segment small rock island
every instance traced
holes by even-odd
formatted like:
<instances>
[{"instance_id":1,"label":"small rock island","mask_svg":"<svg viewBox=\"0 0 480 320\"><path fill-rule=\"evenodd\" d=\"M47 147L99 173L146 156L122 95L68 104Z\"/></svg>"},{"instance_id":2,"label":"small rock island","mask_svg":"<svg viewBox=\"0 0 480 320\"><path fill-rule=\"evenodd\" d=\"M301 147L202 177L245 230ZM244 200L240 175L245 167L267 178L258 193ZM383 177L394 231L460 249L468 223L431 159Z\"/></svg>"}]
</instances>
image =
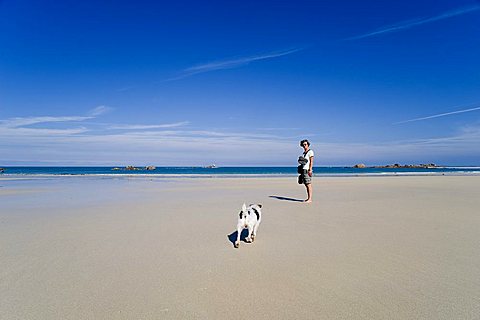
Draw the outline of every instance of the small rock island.
<instances>
[{"instance_id":1,"label":"small rock island","mask_svg":"<svg viewBox=\"0 0 480 320\"><path fill-rule=\"evenodd\" d=\"M143 170L152 171L156 170L156 167L151 165L147 166L144 168L137 167L130 165L123 168L117 167L112 168L111 170L116 171L124 170L129 171L134 171Z\"/></svg>"},{"instance_id":2,"label":"small rock island","mask_svg":"<svg viewBox=\"0 0 480 320\"><path fill-rule=\"evenodd\" d=\"M438 168L437 164L432 163L426 164L413 164L415 165L410 164L402 165L397 163L379 166L375 166L367 167L364 163L360 163L355 165L354 164L353 168L361 168L359 169L368 168L410 168L431 169Z\"/></svg>"}]
</instances>

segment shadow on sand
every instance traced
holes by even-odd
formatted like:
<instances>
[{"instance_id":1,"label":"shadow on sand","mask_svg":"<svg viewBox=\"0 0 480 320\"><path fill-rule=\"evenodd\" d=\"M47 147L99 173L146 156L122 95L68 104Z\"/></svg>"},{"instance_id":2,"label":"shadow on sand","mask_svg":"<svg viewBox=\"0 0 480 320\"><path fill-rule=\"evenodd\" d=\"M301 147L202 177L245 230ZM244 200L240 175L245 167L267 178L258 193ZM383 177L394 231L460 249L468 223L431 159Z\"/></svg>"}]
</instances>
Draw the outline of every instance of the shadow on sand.
<instances>
[{"instance_id":1,"label":"shadow on sand","mask_svg":"<svg viewBox=\"0 0 480 320\"><path fill-rule=\"evenodd\" d=\"M237 238L238 231L235 231L234 232L227 236L230 242L234 245ZM240 241L246 242L245 241L245 240L248 235L248 229L243 229L241 234L240 237Z\"/></svg>"},{"instance_id":2,"label":"shadow on sand","mask_svg":"<svg viewBox=\"0 0 480 320\"><path fill-rule=\"evenodd\" d=\"M304 200L303 199L299 199L286 197L271 195L273 196L269 196L270 198L274 198L280 200L287 201L300 202L304 202Z\"/></svg>"}]
</instances>

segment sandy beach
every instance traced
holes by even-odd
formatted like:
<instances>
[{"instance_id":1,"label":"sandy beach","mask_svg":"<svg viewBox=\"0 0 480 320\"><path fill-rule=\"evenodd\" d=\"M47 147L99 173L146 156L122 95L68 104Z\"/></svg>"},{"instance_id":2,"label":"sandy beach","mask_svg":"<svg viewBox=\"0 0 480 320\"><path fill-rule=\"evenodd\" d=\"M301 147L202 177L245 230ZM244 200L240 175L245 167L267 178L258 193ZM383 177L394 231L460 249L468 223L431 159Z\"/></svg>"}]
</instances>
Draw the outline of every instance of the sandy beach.
<instances>
[{"instance_id":1,"label":"sandy beach","mask_svg":"<svg viewBox=\"0 0 480 320\"><path fill-rule=\"evenodd\" d=\"M313 204L296 201L305 198L305 188L296 184L296 177L250 178L187 178L169 179L85 178L81 177L28 180L0 180L0 319L368 319L477 319L480 312L480 217L479 176L410 177L315 177ZM263 204L263 220L254 244L242 242L239 249L234 249L231 239L235 229L237 216L243 202Z\"/></svg>"}]
</instances>

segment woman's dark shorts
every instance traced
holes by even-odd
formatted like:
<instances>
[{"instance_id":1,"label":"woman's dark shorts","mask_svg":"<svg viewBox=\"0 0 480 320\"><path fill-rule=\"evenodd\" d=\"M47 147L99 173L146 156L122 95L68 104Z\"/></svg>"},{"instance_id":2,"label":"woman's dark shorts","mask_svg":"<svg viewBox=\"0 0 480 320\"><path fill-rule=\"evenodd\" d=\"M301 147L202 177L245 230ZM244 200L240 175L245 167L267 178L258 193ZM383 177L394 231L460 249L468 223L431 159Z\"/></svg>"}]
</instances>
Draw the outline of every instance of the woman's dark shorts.
<instances>
[{"instance_id":1,"label":"woman's dark shorts","mask_svg":"<svg viewBox=\"0 0 480 320\"><path fill-rule=\"evenodd\" d=\"M298 183L300 184L304 184L306 185L311 184L312 180L312 176L311 178L310 175L309 177L307 169L306 171L305 169L303 173L299 175L298 179Z\"/></svg>"}]
</instances>

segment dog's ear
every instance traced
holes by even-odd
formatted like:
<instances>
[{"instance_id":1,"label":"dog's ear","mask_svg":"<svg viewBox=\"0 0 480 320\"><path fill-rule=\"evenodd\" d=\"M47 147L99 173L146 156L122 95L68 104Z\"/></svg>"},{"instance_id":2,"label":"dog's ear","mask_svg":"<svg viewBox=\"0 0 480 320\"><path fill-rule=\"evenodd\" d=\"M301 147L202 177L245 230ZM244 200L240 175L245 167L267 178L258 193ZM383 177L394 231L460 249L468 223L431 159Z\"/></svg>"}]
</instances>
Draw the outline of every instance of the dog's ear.
<instances>
[{"instance_id":1,"label":"dog's ear","mask_svg":"<svg viewBox=\"0 0 480 320\"><path fill-rule=\"evenodd\" d=\"M258 204L256 205L260 208L262 208L262 204Z\"/></svg>"},{"instance_id":2,"label":"dog's ear","mask_svg":"<svg viewBox=\"0 0 480 320\"><path fill-rule=\"evenodd\" d=\"M246 212L246 204L244 203L242 207L242 211L245 212Z\"/></svg>"}]
</instances>

